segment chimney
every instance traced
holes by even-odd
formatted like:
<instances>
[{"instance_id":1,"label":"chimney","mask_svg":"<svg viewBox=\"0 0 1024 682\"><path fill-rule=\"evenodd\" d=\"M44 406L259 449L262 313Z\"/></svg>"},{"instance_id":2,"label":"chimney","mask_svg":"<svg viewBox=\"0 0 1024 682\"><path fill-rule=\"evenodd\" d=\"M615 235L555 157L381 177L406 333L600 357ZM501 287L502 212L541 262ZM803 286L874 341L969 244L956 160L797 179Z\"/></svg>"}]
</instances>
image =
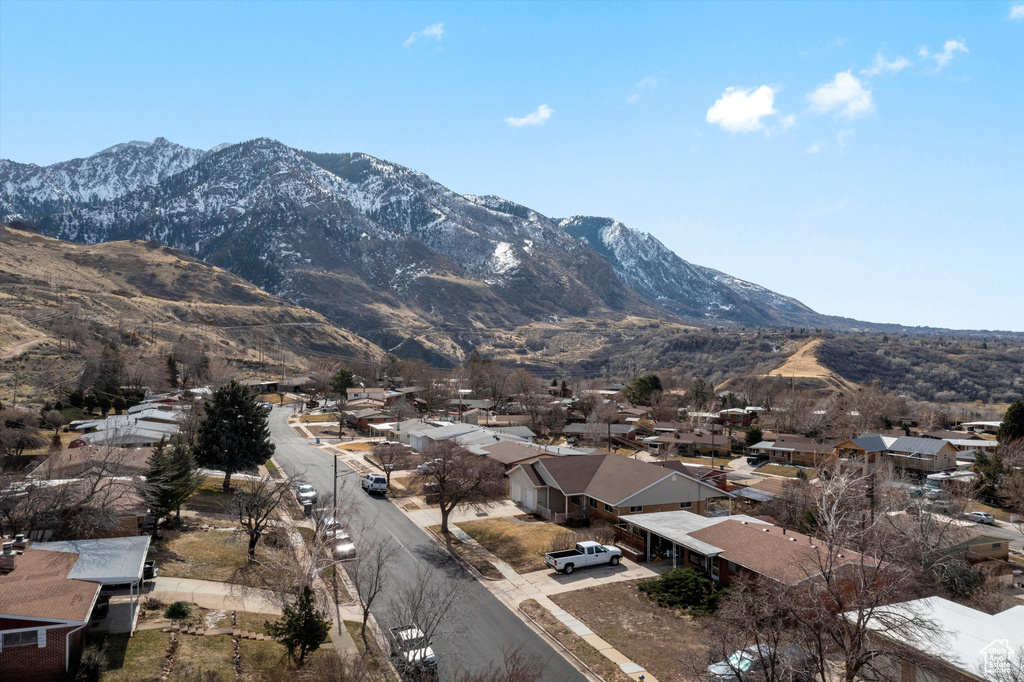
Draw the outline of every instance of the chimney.
<instances>
[{"instance_id":1,"label":"chimney","mask_svg":"<svg viewBox=\"0 0 1024 682\"><path fill-rule=\"evenodd\" d=\"M787 534L786 527L783 526L782 531L783 535L785 535Z\"/></svg>"},{"instance_id":2,"label":"chimney","mask_svg":"<svg viewBox=\"0 0 1024 682\"><path fill-rule=\"evenodd\" d=\"M14 547L18 549L23 549L28 546L29 542L25 538L24 534L20 533L15 535L13 543Z\"/></svg>"},{"instance_id":3,"label":"chimney","mask_svg":"<svg viewBox=\"0 0 1024 682\"><path fill-rule=\"evenodd\" d=\"M0 571L13 571L16 567L16 562L17 556L14 550L14 543L11 541L5 541L2 546L4 551L0 555Z\"/></svg>"}]
</instances>

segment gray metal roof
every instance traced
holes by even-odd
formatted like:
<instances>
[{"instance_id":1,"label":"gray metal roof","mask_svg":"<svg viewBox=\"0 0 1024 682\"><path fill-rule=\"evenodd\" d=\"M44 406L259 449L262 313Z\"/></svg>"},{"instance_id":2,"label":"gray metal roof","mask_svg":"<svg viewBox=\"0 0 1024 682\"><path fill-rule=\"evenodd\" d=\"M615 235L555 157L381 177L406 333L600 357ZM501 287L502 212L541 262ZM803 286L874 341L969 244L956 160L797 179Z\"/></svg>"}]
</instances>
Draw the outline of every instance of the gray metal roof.
<instances>
[{"instance_id":1,"label":"gray metal roof","mask_svg":"<svg viewBox=\"0 0 1024 682\"><path fill-rule=\"evenodd\" d=\"M757 489L747 487L739 490L736 494L739 497L748 499L759 502L763 502L771 500L777 497L772 493Z\"/></svg>"},{"instance_id":2,"label":"gray metal roof","mask_svg":"<svg viewBox=\"0 0 1024 682\"><path fill-rule=\"evenodd\" d=\"M887 447L886 443L882 436L875 434L876 435L864 436L852 440L853 443L859 447L863 448L865 452L872 453L885 451Z\"/></svg>"},{"instance_id":3,"label":"gray metal roof","mask_svg":"<svg viewBox=\"0 0 1024 682\"><path fill-rule=\"evenodd\" d=\"M939 453L941 449L947 445L946 441L940 440L906 436L901 436L886 449L891 452L908 453L930 455L935 455Z\"/></svg>"},{"instance_id":4,"label":"gray metal roof","mask_svg":"<svg viewBox=\"0 0 1024 682\"><path fill-rule=\"evenodd\" d=\"M72 579L88 580L106 585L130 583L142 579L144 565L151 539L147 534L142 536L32 543L31 547L40 550L75 553L79 555L74 567L68 576Z\"/></svg>"}]
</instances>

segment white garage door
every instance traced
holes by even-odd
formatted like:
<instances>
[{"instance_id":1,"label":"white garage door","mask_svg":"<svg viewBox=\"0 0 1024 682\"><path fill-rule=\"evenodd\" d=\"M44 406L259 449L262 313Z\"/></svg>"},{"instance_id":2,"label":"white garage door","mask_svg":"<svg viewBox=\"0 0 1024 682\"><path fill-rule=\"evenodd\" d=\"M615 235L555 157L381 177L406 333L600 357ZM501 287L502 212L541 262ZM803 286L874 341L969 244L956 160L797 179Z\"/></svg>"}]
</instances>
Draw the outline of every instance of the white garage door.
<instances>
[{"instance_id":1,"label":"white garage door","mask_svg":"<svg viewBox=\"0 0 1024 682\"><path fill-rule=\"evenodd\" d=\"M513 502L517 504L522 503L522 485L512 480L510 488L510 497Z\"/></svg>"},{"instance_id":2,"label":"white garage door","mask_svg":"<svg viewBox=\"0 0 1024 682\"><path fill-rule=\"evenodd\" d=\"M523 505L526 509L533 510L536 508L536 490L528 487L524 489L525 496Z\"/></svg>"}]
</instances>

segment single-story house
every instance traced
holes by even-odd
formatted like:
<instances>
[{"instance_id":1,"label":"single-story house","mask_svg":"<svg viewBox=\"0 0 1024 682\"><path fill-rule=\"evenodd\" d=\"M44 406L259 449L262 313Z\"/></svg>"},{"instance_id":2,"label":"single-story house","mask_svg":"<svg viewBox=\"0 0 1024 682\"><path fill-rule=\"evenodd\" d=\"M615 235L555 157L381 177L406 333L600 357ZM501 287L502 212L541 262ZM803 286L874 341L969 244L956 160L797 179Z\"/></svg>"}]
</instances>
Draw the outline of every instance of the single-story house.
<instances>
[{"instance_id":1,"label":"single-story house","mask_svg":"<svg viewBox=\"0 0 1024 682\"><path fill-rule=\"evenodd\" d=\"M749 427L757 416L758 413L739 408L732 408L723 410L719 412L719 420L723 423L735 427L744 428Z\"/></svg>"},{"instance_id":2,"label":"single-story house","mask_svg":"<svg viewBox=\"0 0 1024 682\"><path fill-rule=\"evenodd\" d=\"M896 442L897 437L885 436L878 434L862 434L859 438L843 441L835 445L833 452L836 458L851 461L857 461L863 466L865 473L875 469L883 458L885 453L889 446Z\"/></svg>"},{"instance_id":3,"label":"single-story house","mask_svg":"<svg viewBox=\"0 0 1024 682\"><path fill-rule=\"evenodd\" d=\"M832 442L819 442L814 439L796 436L781 436L770 442L763 441L751 448L751 451L767 454L772 462L802 466L814 466L826 459L831 459L835 446Z\"/></svg>"},{"instance_id":4,"label":"single-story house","mask_svg":"<svg viewBox=\"0 0 1024 682\"><path fill-rule=\"evenodd\" d=\"M654 515L630 515L621 519L628 531L643 538L649 545L659 541L663 552L670 553L674 566L693 568L704 573L723 586L745 579L761 576L786 584L798 584L821 573L819 540L758 519L745 516L720 517L714 524L703 523L695 524L685 515L679 514L674 518L667 513ZM843 549L843 553L830 557L831 565L856 564L863 559L858 553Z\"/></svg>"},{"instance_id":5,"label":"single-story house","mask_svg":"<svg viewBox=\"0 0 1024 682\"><path fill-rule=\"evenodd\" d=\"M974 421L960 424L960 425L965 431L979 433L996 434L1001 426L1002 421Z\"/></svg>"},{"instance_id":6,"label":"single-story house","mask_svg":"<svg viewBox=\"0 0 1024 682\"><path fill-rule=\"evenodd\" d=\"M660 435L648 440L652 453L661 456L684 455L710 455L730 457L731 443L728 437L699 430L691 433L677 431Z\"/></svg>"},{"instance_id":7,"label":"single-story house","mask_svg":"<svg viewBox=\"0 0 1024 682\"><path fill-rule=\"evenodd\" d=\"M240 384L249 388L254 394L268 394L277 393L279 388L277 379L247 379L239 382Z\"/></svg>"},{"instance_id":8,"label":"single-story house","mask_svg":"<svg viewBox=\"0 0 1024 682\"><path fill-rule=\"evenodd\" d=\"M702 481L710 484L723 490L730 490L726 472L723 468L716 469L686 462L667 460L669 461L651 462L655 465L675 470L694 477Z\"/></svg>"},{"instance_id":9,"label":"single-story house","mask_svg":"<svg viewBox=\"0 0 1024 682\"><path fill-rule=\"evenodd\" d=\"M646 513L684 509L700 515L718 511L718 503L725 502L726 511L732 494L688 474L615 454L600 454L583 457L566 457L525 462L512 467L507 474L510 480L510 499L525 509L560 523L573 515L589 516L615 522L620 515Z\"/></svg>"},{"instance_id":10,"label":"single-story house","mask_svg":"<svg viewBox=\"0 0 1024 682\"><path fill-rule=\"evenodd\" d=\"M884 652L872 660L873 675L885 679L913 680L917 682L973 681L996 682L1017 678L1012 673L1024 669L1024 662L1019 658L1024 650L1024 605L1017 605L994 615L936 596L883 606L868 623L871 634L869 642L874 650ZM927 623L930 627L915 629L891 627L894 621ZM855 612L848 617L858 617Z\"/></svg>"},{"instance_id":11,"label":"single-story house","mask_svg":"<svg viewBox=\"0 0 1024 682\"><path fill-rule=\"evenodd\" d=\"M394 415L389 414L373 408L367 408L348 412L348 417L347 421L353 425L358 431L368 431L371 425L378 424L383 424L396 421Z\"/></svg>"},{"instance_id":12,"label":"single-story house","mask_svg":"<svg viewBox=\"0 0 1024 682\"><path fill-rule=\"evenodd\" d=\"M81 447L71 448L50 455L30 474L29 478L64 479L76 478L88 475L127 476L144 475L148 470L148 460L152 452L151 448L132 448L86 445Z\"/></svg>"},{"instance_id":13,"label":"single-story house","mask_svg":"<svg viewBox=\"0 0 1024 682\"><path fill-rule=\"evenodd\" d=\"M51 682L74 668L85 644L87 628L101 589L100 583L71 577L79 555L69 552L53 552L27 547L16 550L12 541L5 541L0 559L0 675L5 679L27 682Z\"/></svg>"},{"instance_id":14,"label":"single-story house","mask_svg":"<svg viewBox=\"0 0 1024 682\"><path fill-rule=\"evenodd\" d=\"M615 439L636 440L636 427L629 424L608 424L588 422L568 424L563 431L566 436L579 438L584 440L608 442L609 438Z\"/></svg>"},{"instance_id":15,"label":"single-story house","mask_svg":"<svg viewBox=\"0 0 1024 682\"><path fill-rule=\"evenodd\" d=\"M493 406L491 399L477 399L455 398L448 401L449 409L462 412L466 412L470 410L475 410L489 411Z\"/></svg>"},{"instance_id":16,"label":"single-story house","mask_svg":"<svg viewBox=\"0 0 1024 682\"><path fill-rule=\"evenodd\" d=\"M470 450L488 457L502 464L507 471L519 464L538 459L572 456L586 456L586 452L566 447L542 447L520 442L502 440L497 442L486 444L475 444L468 446Z\"/></svg>"}]
</instances>

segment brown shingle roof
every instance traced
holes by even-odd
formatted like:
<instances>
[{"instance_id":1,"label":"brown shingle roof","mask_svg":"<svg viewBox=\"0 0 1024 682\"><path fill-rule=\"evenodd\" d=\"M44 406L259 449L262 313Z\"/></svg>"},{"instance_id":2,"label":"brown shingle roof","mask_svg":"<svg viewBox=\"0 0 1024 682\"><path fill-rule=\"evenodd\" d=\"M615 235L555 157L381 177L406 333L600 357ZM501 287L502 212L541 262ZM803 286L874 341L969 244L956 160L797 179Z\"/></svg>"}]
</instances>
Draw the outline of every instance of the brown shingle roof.
<instances>
[{"instance_id":1,"label":"brown shingle roof","mask_svg":"<svg viewBox=\"0 0 1024 682\"><path fill-rule=\"evenodd\" d=\"M63 620L83 622L88 619L95 599L101 587L98 583L67 578L79 557L74 553L36 550L29 547L17 559L16 567L12 572L0 573L0 616Z\"/></svg>"},{"instance_id":2,"label":"brown shingle roof","mask_svg":"<svg viewBox=\"0 0 1024 682\"><path fill-rule=\"evenodd\" d=\"M506 466L513 465L523 461L546 456L552 456L556 453L546 451L511 441L502 441L480 448L486 452L488 457Z\"/></svg>"},{"instance_id":3,"label":"brown shingle roof","mask_svg":"<svg viewBox=\"0 0 1024 682\"><path fill-rule=\"evenodd\" d=\"M722 549L719 557L741 565L754 572L788 584L795 583L820 573L820 557L825 557L828 550L821 541L789 530L784 535L782 527L746 523L736 520L730 520L690 533L689 537ZM855 552L843 550L833 566L857 562L861 557Z\"/></svg>"},{"instance_id":4,"label":"brown shingle roof","mask_svg":"<svg viewBox=\"0 0 1024 682\"><path fill-rule=\"evenodd\" d=\"M584 494L615 506L643 489L677 472L668 471L663 467L617 455L590 455L590 456L540 460L534 465L541 473L547 483L556 485L566 495Z\"/></svg>"}]
</instances>

